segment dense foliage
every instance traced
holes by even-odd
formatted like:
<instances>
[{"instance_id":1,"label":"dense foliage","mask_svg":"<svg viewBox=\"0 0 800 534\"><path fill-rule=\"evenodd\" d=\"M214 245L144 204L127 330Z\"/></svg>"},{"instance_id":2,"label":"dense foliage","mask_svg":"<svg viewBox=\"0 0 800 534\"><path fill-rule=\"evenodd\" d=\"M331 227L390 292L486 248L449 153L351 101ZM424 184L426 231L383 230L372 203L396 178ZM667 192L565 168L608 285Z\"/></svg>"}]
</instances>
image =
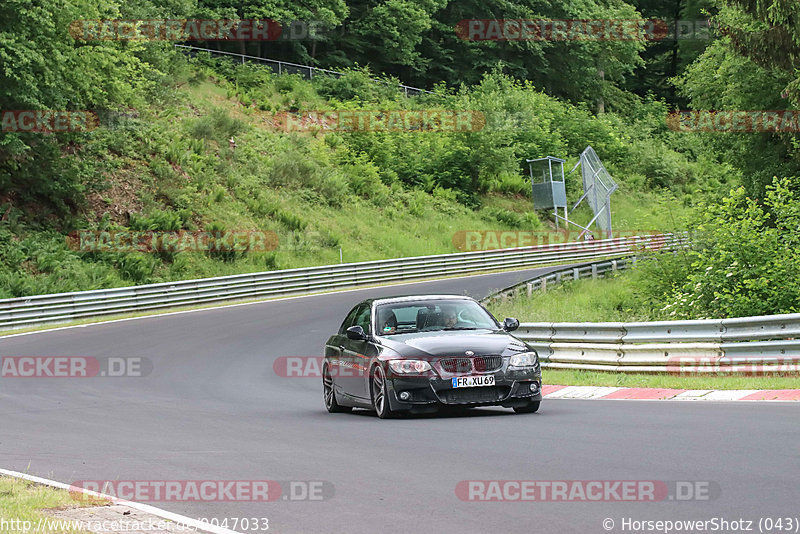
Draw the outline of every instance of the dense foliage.
<instances>
[{"instance_id":1,"label":"dense foliage","mask_svg":"<svg viewBox=\"0 0 800 534\"><path fill-rule=\"evenodd\" d=\"M767 188L764 206L747 197L744 188L736 189L720 203L709 205L697 213L692 248L672 257L662 258L648 266L647 289L654 305L663 304L662 310L668 318L718 318L800 312L800 196L795 178L778 180Z\"/></svg>"},{"instance_id":2,"label":"dense foliage","mask_svg":"<svg viewBox=\"0 0 800 534\"><path fill-rule=\"evenodd\" d=\"M669 129L667 114L676 109L718 110L795 109L800 105L798 7L791 3L762 0L572 0L556 3L540 0L474 2L470 0L315 0L300 4L279 0L182 0L134 2L79 0L8 0L0 6L0 110L92 110L101 118L100 127L88 132L43 133L0 131L0 297L97 287L337 261L339 246L352 250L351 260L449 250L448 232L466 227L545 228L550 224L527 205L524 158L548 155L565 157L569 167L586 144L594 147L623 188L615 217L629 228L663 228L680 224L675 213L694 208L707 217L690 223L705 230L699 248L659 267L664 274L642 281L654 307L670 306L677 316L745 313L796 309L797 292L773 292L767 281L791 274L798 261L785 249L797 233L798 181L781 178L800 174L797 131L688 133ZM70 35L70 24L78 19L269 18L282 22L313 21L328 29L312 39L194 44L346 70L342 78L277 76L268 69L199 57L190 61L169 42L87 40ZM78 228L179 230L232 228L264 228L278 233L287 249L271 253L207 254L189 258L179 254L79 254L65 247L63 235ZM471 19L648 19L697 21L711 17L710 33L688 39L469 41L455 31L460 22ZM273 127L272 112L323 110L472 110L485 118L485 127L469 132L285 132ZM406 99L391 85L398 80L433 90L433 94ZM578 180L567 181L570 201L580 196ZM375 231L375 222L398 230L389 236ZM766 271L752 267L758 254ZM375 76L387 76L388 83L373 82ZM735 234L744 245L725 240Z\"/></svg>"}]
</instances>

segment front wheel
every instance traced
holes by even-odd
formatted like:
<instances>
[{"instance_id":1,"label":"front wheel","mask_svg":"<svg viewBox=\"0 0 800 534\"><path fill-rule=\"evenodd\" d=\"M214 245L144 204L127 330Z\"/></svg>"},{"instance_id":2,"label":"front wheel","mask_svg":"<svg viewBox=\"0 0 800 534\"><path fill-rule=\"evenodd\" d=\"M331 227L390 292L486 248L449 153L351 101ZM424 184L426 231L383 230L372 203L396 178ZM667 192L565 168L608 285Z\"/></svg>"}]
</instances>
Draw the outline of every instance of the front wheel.
<instances>
[{"instance_id":1,"label":"front wheel","mask_svg":"<svg viewBox=\"0 0 800 534\"><path fill-rule=\"evenodd\" d=\"M388 393L385 375L380 366L376 366L374 369L372 381L372 393L373 405L379 418L384 419L390 418L394 415L389 405L389 401L387 397Z\"/></svg>"},{"instance_id":2,"label":"front wheel","mask_svg":"<svg viewBox=\"0 0 800 534\"><path fill-rule=\"evenodd\" d=\"M513 410L517 413L534 413L538 411L541 401L530 401L527 405L518 407L514 407Z\"/></svg>"},{"instance_id":3,"label":"front wheel","mask_svg":"<svg viewBox=\"0 0 800 534\"><path fill-rule=\"evenodd\" d=\"M337 413L348 412L352 410L352 408L339 405L336 399L333 380L327 365L325 365L323 369L323 389L325 406L328 412L333 413Z\"/></svg>"}]
</instances>

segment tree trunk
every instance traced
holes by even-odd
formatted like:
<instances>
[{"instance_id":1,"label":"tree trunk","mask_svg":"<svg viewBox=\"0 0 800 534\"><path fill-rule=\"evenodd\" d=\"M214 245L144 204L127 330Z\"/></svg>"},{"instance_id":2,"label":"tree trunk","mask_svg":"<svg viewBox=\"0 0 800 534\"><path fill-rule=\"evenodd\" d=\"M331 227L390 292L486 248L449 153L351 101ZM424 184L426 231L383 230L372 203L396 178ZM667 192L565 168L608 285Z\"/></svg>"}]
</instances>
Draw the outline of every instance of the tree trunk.
<instances>
[{"instance_id":1,"label":"tree trunk","mask_svg":"<svg viewBox=\"0 0 800 534\"><path fill-rule=\"evenodd\" d=\"M597 113L600 114L604 113L605 109L605 105L604 100L602 94L602 88L597 100ZM598 75L601 81L601 89L604 81L604 71L602 68L598 68Z\"/></svg>"}]
</instances>

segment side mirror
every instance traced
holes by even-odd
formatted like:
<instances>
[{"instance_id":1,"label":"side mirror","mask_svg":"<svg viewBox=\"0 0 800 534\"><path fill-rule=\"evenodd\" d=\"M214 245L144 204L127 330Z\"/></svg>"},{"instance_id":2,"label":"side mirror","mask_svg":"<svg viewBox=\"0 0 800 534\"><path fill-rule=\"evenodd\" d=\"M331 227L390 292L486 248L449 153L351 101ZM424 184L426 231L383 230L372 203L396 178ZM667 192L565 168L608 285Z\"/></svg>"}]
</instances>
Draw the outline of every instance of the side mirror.
<instances>
[{"instance_id":1,"label":"side mirror","mask_svg":"<svg viewBox=\"0 0 800 534\"><path fill-rule=\"evenodd\" d=\"M515 318L505 318L503 322L503 329L508 332L514 331L514 330L518 329L519 325L520 325L519 321Z\"/></svg>"},{"instance_id":2,"label":"side mirror","mask_svg":"<svg viewBox=\"0 0 800 534\"><path fill-rule=\"evenodd\" d=\"M347 328L346 333L348 339L355 340L366 340L367 336L362 327L357 325Z\"/></svg>"}]
</instances>

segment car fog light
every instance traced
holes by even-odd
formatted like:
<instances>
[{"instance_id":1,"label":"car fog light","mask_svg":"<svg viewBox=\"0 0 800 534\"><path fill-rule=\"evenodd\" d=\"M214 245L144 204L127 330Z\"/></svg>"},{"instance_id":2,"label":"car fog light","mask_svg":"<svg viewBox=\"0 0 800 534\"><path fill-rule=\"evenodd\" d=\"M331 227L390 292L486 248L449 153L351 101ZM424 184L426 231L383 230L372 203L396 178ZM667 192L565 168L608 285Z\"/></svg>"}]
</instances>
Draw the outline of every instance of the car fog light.
<instances>
[{"instance_id":1,"label":"car fog light","mask_svg":"<svg viewBox=\"0 0 800 534\"><path fill-rule=\"evenodd\" d=\"M409 400L411 396L409 392L408 391L404 391L399 393L399 398L402 400Z\"/></svg>"}]
</instances>

